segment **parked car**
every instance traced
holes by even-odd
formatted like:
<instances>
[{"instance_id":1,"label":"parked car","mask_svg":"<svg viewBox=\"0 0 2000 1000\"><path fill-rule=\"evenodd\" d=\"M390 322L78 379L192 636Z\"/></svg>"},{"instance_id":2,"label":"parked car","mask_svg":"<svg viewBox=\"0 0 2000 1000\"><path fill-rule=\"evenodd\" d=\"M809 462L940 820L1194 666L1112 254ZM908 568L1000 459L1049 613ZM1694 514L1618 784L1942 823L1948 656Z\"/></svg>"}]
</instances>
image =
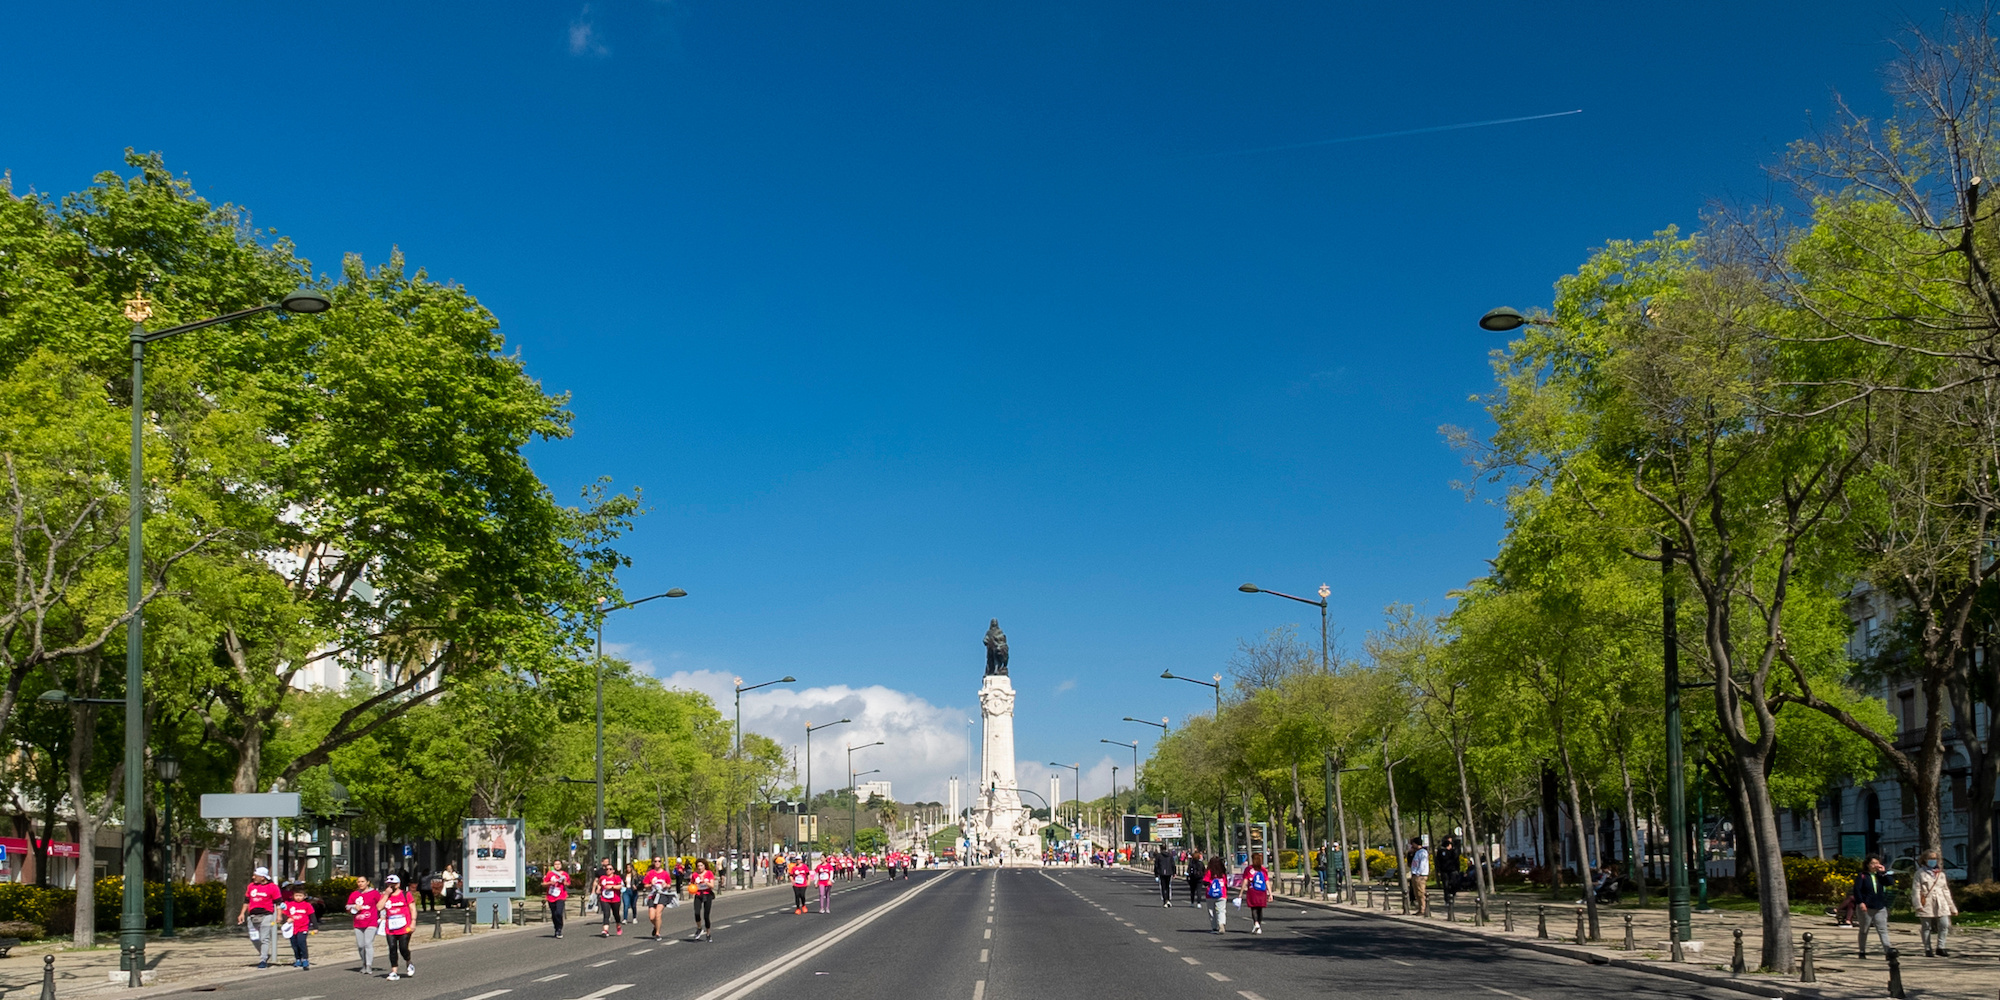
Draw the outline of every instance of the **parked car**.
<instances>
[{"instance_id":1,"label":"parked car","mask_svg":"<svg viewBox=\"0 0 2000 1000\"><path fill-rule=\"evenodd\" d=\"M1917 868L1916 859L1911 857L1900 857L1890 861L1889 869L1904 885ZM1949 882L1964 882L1967 878L1967 873L1964 869L1949 862L1945 862L1942 867Z\"/></svg>"}]
</instances>

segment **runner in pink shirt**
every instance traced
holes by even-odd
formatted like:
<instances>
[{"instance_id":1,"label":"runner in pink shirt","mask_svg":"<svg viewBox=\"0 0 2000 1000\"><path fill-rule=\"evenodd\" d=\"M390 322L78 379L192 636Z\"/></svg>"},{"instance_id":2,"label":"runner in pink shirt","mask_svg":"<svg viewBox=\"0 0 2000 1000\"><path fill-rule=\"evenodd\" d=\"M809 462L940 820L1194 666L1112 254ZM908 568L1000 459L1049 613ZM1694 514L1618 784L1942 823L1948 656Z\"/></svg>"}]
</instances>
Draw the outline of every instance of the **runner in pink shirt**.
<instances>
[{"instance_id":1,"label":"runner in pink shirt","mask_svg":"<svg viewBox=\"0 0 2000 1000\"><path fill-rule=\"evenodd\" d=\"M379 927L381 893L373 889L368 877L362 876L356 878L356 887L346 900L346 909L353 917L353 926L358 955L363 964L359 971L373 976L374 946Z\"/></svg>"}]
</instances>

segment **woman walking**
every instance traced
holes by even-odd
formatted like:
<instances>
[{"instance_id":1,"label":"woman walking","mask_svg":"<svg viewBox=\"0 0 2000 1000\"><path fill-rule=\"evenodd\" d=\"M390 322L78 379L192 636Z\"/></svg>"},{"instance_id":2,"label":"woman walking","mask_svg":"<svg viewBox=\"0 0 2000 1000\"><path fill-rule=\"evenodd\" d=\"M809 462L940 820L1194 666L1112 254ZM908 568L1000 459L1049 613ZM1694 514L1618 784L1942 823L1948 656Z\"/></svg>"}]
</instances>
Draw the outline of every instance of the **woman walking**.
<instances>
[{"instance_id":1,"label":"woman walking","mask_svg":"<svg viewBox=\"0 0 2000 1000\"><path fill-rule=\"evenodd\" d=\"M600 870L593 884L593 893L597 899L601 920L600 938L612 936L614 924L617 935L622 936L623 930L621 911L624 889L624 880L614 868L609 858L600 861Z\"/></svg>"},{"instance_id":2,"label":"woman walking","mask_svg":"<svg viewBox=\"0 0 2000 1000\"><path fill-rule=\"evenodd\" d=\"M693 939L704 939L712 942L710 923L712 908L719 882L719 877L710 862L705 859L698 861L693 878L693 897L696 931Z\"/></svg>"},{"instance_id":3,"label":"woman walking","mask_svg":"<svg viewBox=\"0 0 2000 1000\"><path fill-rule=\"evenodd\" d=\"M1204 893L1210 912L1212 932L1218 934L1226 933L1227 909L1229 904L1227 884L1229 876L1226 864L1220 856L1209 860L1203 876Z\"/></svg>"},{"instance_id":4,"label":"woman walking","mask_svg":"<svg viewBox=\"0 0 2000 1000\"><path fill-rule=\"evenodd\" d=\"M374 947L379 925L379 907L382 895L373 889L370 880L365 876L358 876L356 880L356 889L349 894L345 908L352 916L354 935L358 956L363 964L358 971L373 976Z\"/></svg>"},{"instance_id":5,"label":"woman walking","mask_svg":"<svg viewBox=\"0 0 2000 1000\"><path fill-rule=\"evenodd\" d=\"M1262 915L1269 901L1269 874L1264 865L1264 856L1260 853L1252 855L1249 867L1243 877L1242 902L1250 910L1252 922L1251 934L1262 934Z\"/></svg>"},{"instance_id":6,"label":"woman walking","mask_svg":"<svg viewBox=\"0 0 2000 1000\"><path fill-rule=\"evenodd\" d=\"M543 876L543 887L555 938L559 939L563 936L566 914L566 902L569 897L570 877L566 869L559 863L550 867Z\"/></svg>"},{"instance_id":7,"label":"woman walking","mask_svg":"<svg viewBox=\"0 0 2000 1000\"><path fill-rule=\"evenodd\" d=\"M1913 880L1913 908L1920 922L1920 932L1925 954L1947 957L1946 942L1951 926L1951 918L1959 912L1953 899L1948 879L1942 867L1941 852L1929 849L1921 855L1919 865Z\"/></svg>"},{"instance_id":8,"label":"woman walking","mask_svg":"<svg viewBox=\"0 0 2000 1000\"><path fill-rule=\"evenodd\" d=\"M417 902L415 896L402 882L399 876L390 874L385 881L385 889L380 902L381 926L389 944L389 973L386 980L395 981L405 976L414 977L414 967L410 951L411 934L414 930ZM403 966L403 970L399 976L398 967L399 959Z\"/></svg>"},{"instance_id":9,"label":"woman walking","mask_svg":"<svg viewBox=\"0 0 2000 1000\"><path fill-rule=\"evenodd\" d=\"M642 876L642 883L652 929L652 940L661 940L661 923L664 910L672 893L672 883L662 859L656 856Z\"/></svg>"},{"instance_id":10,"label":"woman walking","mask_svg":"<svg viewBox=\"0 0 2000 1000\"><path fill-rule=\"evenodd\" d=\"M1203 877L1205 872L1205 864L1201 851L1190 851L1186 861L1185 876L1189 894L1190 905L1198 906L1203 905L1202 892Z\"/></svg>"}]
</instances>

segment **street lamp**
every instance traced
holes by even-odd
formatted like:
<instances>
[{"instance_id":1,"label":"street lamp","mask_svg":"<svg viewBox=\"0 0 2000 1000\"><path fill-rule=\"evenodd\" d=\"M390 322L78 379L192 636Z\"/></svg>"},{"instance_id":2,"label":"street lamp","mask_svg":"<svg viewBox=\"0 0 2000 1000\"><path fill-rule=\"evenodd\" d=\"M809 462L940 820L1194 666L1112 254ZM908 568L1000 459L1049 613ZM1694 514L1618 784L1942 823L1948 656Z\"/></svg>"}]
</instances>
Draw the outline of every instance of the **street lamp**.
<instances>
[{"instance_id":1,"label":"street lamp","mask_svg":"<svg viewBox=\"0 0 2000 1000\"><path fill-rule=\"evenodd\" d=\"M858 795L856 791L856 780L861 776L876 773L881 773L881 769L872 769L856 773L850 770L850 800L851 810L850 833L850 852L858 855Z\"/></svg>"},{"instance_id":2,"label":"street lamp","mask_svg":"<svg viewBox=\"0 0 2000 1000\"><path fill-rule=\"evenodd\" d=\"M806 824L812 831L812 848L806 851L806 862L812 862L812 857L820 848L820 810L812 809L812 730L829 730L835 726L845 726L850 722L855 722L850 718L843 718L838 722L823 722L817 726L806 721L806 805L812 817ZM851 767L854 760L851 755L847 762Z\"/></svg>"},{"instance_id":3,"label":"street lamp","mask_svg":"<svg viewBox=\"0 0 2000 1000\"><path fill-rule=\"evenodd\" d=\"M163 937L174 937L174 898L176 893L174 879L176 855L173 828L173 808L172 787L177 781L182 763L170 750L156 755L154 763L156 773L162 783L164 860Z\"/></svg>"},{"instance_id":4,"label":"street lamp","mask_svg":"<svg viewBox=\"0 0 2000 1000\"><path fill-rule=\"evenodd\" d=\"M1162 672L1161 679L1175 679L1210 687L1215 691L1215 704L1218 721L1220 713L1220 682L1223 676L1218 673L1213 675L1213 681L1204 681L1194 678L1176 675L1170 669Z\"/></svg>"},{"instance_id":5,"label":"street lamp","mask_svg":"<svg viewBox=\"0 0 2000 1000\"><path fill-rule=\"evenodd\" d=\"M1072 815L1076 826L1081 826L1081 815L1082 801L1080 795L1080 762L1075 764L1065 764L1058 762L1050 762L1049 766L1069 769L1073 771L1073 796L1077 804L1077 812ZM1072 831L1073 840L1075 831Z\"/></svg>"},{"instance_id":6,"label":"street lamp","mask_svg":"<svg viewBox=\"0 0 2000 1000\"><path fill-rule=\"evenodd\" d=\"M795 677L788 675L780 679L745 687L740 677L734 679L735 689L735 757L734 780L732 784L732 796L741 790L741 765L742 743L741 716L741 696L744 692L775 684L795 682ZM746 795L743 815L732 820L736 826L735 847L736 882L739 889L744 888L743 824L747 822L749 808Z\"/></svg>"},{"instance_id":7,"label":"street lamp","mask_svg":"<svg viewBox=\"0 0 2000 1000\"><path fill-rule=\"evenodd\" d=\"M850 799L851 811L850 834L850 849L854 848L858 841L858 804L855 800L854 785L855 773L853 769L852 754L857 750L886 745L885 741L876 741L858 746L851 745L846 748L847 758L847 766L850 776Z\"/></svg>"},{"instance_id":8,"label":"street lamp","mask_svg":"<svg viewBox=\"0 0 2000 1000\"><path fill-rule=\"evenodd\" d=\"M1663 540L1659 560L1662 569L1663 675L1665 702L1665 748L1667 783L1668 871L1670 942L1676 943L1690 939L1691 907L1687 845L1682 722L1680 694L1684 687L1704 687L1708 684L1682 684L1678 676L1677 605L1672 586L1673 569L1677 551L1669 541ZM1507 332L1525 325L1556 326L1548 319L1525 316L1513 308L1501 307L1487 311L1477 322L1482 329L1492 332Z\"/></svg>"},{"instance_id":9,"label":"street lamp","mask_svg":"<svg viewBox=\"0 0 2000 1000\"><path fill-rule=\"evenodd\" d=\"M1161 729L1163 733L1163 738L1170 733L1168 717L1162 717L1161 721L1156 723L1143 719L1127 716L1122 721L1132 722L1156 727ZM1163 784L1160 811L1164 813L1168 806L1166 791Z\"/></svg>"},{"instance_id":10,"label":"street lamp","mask_svg":"<svg viewBox=\"0 0 2000 1000\"><path fill-rule=\"evenodd\" d=\"M1135 808L1136 812L1136 801L1139 745L1137 739L1129 742L1101 739L1099 742L1124 747L1128 747L1132 750L1134 763L1131 773L1134 781ZM1115 785L1113 793L1115 807Z\"/></svg>"},{"instance_id":11,"label":"street lamp","mask_svg":"<svg viewBox=\"0 0 2000 1000\"><path fill-rule=\"evenodd\" d=\"M128 337L131 361L131 442L128 487L129 514L127 583L128 609L126 662L125 775L124 801L127 817L123 834L123 903L120 924L120 961L131 987L140 987L145 966L145 908L143 824L134 822L144 798L145 705L143 695L143 529L145 497L143 438L146 412L143 381L145 345L187 332L271 312L314 314L326 312L333 305L322 292L302 288L275 302L157 331L148 331L143 324L152 315L152 305L142 297L127 302L124 312L133 325Z\"/></svg>"},{"instance_id":12,"label":"street lamp","mask_svg":"<svg viewBox=\"0 0 2000 1000\"><path fill-rule=\"evenodd\" d=\"M595 751L596 812L594 828L592 832L593 851L592 864L599 864L604 858L604 831L606 819L604 773L604 707L602 631L605 617L612 611L627 609L659 598L680 598L688 595L685 590L677 587L664 592L635 600L606 606L606 599L600 597L595 617L596 657L596 724Z\"/></svg>"},{"instance_id":13,"label":"street lamp","mask_svg":"<svg viewBox=\"0 0 2000 1000\"><path fill-rule=\"evenodd\" d=\"M1316 606L1320 611L1322 622L1322 672L1330 672L1330 666L1328 648L1328 601L1331 592L1329 586L1323 583L1317 590L1320 599L1316 601L1262 588L1250 583L1244 583L1238 589L1243 593L1264 593Z\"/></svg>"}]
</instances>

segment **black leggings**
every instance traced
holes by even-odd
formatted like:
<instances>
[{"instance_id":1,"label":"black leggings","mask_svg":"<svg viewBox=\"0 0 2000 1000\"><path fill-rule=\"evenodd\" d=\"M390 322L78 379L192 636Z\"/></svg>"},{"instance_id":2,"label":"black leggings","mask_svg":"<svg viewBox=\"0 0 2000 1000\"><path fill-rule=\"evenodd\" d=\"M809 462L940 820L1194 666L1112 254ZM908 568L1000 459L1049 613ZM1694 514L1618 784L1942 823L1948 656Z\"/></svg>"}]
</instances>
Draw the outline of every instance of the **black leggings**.
<instances>
[{"instance_id":1,"label":"black leggings","mask_svg":"<svg viewBox=\"0 0 2000 1000\"><path fill-rule=\"evenodd\" d=\"M621 923L621 901L599 899L599 907L602 919L602 924L608 927L613 924Z\"/></svg>"},{"instance_id":2,"label":"black leggings","mask_svg":"<svg viewBox=\"0 0 2000 1000\"><path fill-rule=\"evenodd\" d=\"M794 886L795 900L795 908L804 909L807 905L807 889L803 886Z\"/></svg>"},{"instance_id":3,"label":"black leggings","mask_svg":"<svg viewBox=\"0 0 2000 1000\"><path fill-rule=\"evenodd\" d=\"M1158 880L1160 887L1162 902L1170 902L1173 879L1172 875L1160 875Z\"/></svg>"},{"instance_id":4,"label":"black leggings","mask_svg":"<svg viewBox=\"0 0 2000 1000\"><path fill-rule=\"evenodd\" d=\"M709 930L712 907L715 897L712 893L698 893L693 897L694 909L694 917L696 926L704 930Z\"/></svg>"},{"instance_id":5,"label":"black leggings","mask_svg":"<svg viewBox=\"0 0 2000 1000\"><path fill-rule=\"evenodd\" d=\"M566 900L555 900L548 903L550 916L554 932L559 935L563 932L565 921Z\"/></svg>"},{"instance_id":6,"label":"black leggings","mask_svg":"<svg viewBox=\"0 0 2000 1000\"><path fill-rule=\"evenodd\" d=\"M400 963L405 966L413 964L410 955L410 934L391 934L387 936L389 944L389 968L392 973L397 972L400 955Z\"/></svg>"}]
</instances>

